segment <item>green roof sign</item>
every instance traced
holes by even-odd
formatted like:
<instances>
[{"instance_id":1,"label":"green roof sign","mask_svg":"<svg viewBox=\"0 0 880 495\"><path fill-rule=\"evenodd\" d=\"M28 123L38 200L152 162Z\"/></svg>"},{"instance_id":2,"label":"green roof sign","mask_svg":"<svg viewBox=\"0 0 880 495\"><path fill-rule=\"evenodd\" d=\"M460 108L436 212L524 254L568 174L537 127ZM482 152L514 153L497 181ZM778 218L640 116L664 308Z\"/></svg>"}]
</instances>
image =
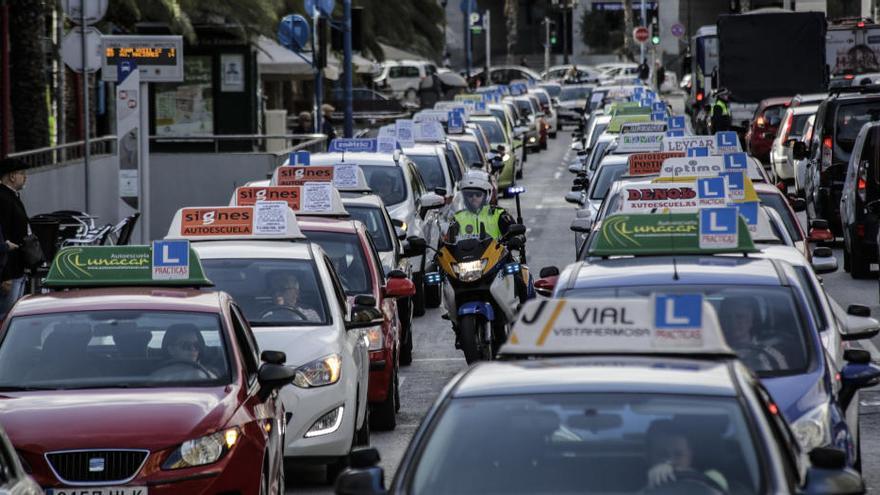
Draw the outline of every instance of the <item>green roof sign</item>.
<instances>
[{"instance_id":1,"label":"green roof sign","mask_svg":"<svg viewBox=\"0 0 880 495\"><path fill-rule=\"evenodd\" d=\"M67 247L60 250L52 263L44 285L53 288L94 287L167 286L201 287L214 285L206 277L197 254L189 246L189 241L157 241L151 246L117 246Z\"/></svg>"},{"instance_id":2,"label":"green roof sign","mask_svg":"<svg viewBox=\"0 0 880 495\"><path fill-rule=\"evenodd\" d=\"M673 254L705 254L757 252L744 218L733 208L718 208L703 209L696 213L644 214L615 214L606 218L592 240L589 252L590 256L662 255Z\"/></svg>"}]
</instances>

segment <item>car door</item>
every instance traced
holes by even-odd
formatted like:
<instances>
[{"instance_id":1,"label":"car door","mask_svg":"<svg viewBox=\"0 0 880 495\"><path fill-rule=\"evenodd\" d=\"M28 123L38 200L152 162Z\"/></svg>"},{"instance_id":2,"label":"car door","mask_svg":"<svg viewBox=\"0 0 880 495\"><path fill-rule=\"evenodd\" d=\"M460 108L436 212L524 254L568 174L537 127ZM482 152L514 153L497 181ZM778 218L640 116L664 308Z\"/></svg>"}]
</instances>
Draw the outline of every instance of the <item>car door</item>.
<instances>
[{"instance_id":1,"label":"car door","mask_svg":"<svg viewBox=\"0 0 880 495\"><path fill-rule=\"evenodd\" d=\"M353 358L358 374L358 388L359 394L357 398L359 417L356 422L358 427L362 425L367 405L367 399L369 368L369 359L368 352L369 342L364 329L345 329L345 344L346 350ZM324 254L323 259L333 294L341 310L341 314L347 316L347 298L345 294L344 287L330 259Z\"/></svg>"}]
</instances>

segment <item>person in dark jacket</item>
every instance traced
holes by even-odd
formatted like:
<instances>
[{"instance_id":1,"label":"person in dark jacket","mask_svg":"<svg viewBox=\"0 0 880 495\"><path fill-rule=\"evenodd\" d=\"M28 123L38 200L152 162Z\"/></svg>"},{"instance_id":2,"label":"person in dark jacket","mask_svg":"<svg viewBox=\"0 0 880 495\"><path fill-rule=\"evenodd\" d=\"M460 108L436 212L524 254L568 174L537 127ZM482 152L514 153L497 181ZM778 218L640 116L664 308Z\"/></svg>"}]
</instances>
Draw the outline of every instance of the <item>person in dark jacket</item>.
<instances>
[{"instance_id":1,"label":"person in dark jacket","mask_svg":"<svg viewBox=\"0 0 880 495\"><path fill-rule=\"evenodd\" d=\"M7 260L8 254L9 252L18 248L18 246L10 241L7 241L3 233L2 227L0 227L0 274L5 267Z\"/></svg>"},{"instance_id":2,"label":"person in dark jacket","mask_svg":"<svg viewBox=\"0 0 880 495\"><path fill-rule=\"evenodd\" d=\"M26 164L20 160L12 158L6 158L0 161L0 228L5 236L5 243L8 251L6 263L0 275L0 319L1 321L17 299L23 295L25 278L24 273L25 265L23 257L18 249L29 232L29 220L23 203L20 198L20 193L27 181Z\"/></svg>"}]
</instances>

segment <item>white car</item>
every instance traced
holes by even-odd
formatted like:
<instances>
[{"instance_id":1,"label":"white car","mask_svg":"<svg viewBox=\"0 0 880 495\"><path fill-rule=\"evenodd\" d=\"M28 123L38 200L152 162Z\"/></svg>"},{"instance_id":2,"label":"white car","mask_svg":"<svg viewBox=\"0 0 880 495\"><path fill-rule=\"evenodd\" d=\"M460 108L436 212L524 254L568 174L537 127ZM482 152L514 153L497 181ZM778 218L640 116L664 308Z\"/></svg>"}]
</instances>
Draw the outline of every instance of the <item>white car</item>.
<instances>
[{"instance_id":1,"label":"white car","mask_svg":"<svg viewBox=\"0 0 880 495\"><path fill-rule=\"evenodd\" d=\"M559 96L557 97L559 104L557 109L559 122L560 126L567 124L578 125L582 123L585 115L588 111L587 105L591 96L593 85L576 84L578 85L567 85L563 86Z\"/></svg>"},{"instance_id":2,"label":"white car","mask_svg":"<svg viewBox=\"0 0 880 495\"><path fill-rule=\"evenodd\" d=\"M404 154L397 152L391 154L360 152L330 152L310 155L311 165L333 165L342 163L355 164L362 170L373 193L381 197L391 218L405 231L407 237L414 236L425 239L428 246L437 246L440 237L439 215L434 211L446 205L445 199L432 191L428 191L415 163ZM413 311L415 316L421 316L425 310L425 301L424 266L427 262L425 254L411 259L414 269L412 281L416 286L416 294L413 301Z\"/></svg>"},{"instance_id":3,"label":"white car","mask_svg":"<svg viewBox=\"0 0 880 495\"><path fill-rule=\"evenodd\" d=\"M416 102L421 81L437 72L437 67L432 62L415 60L400 60L382 62L382 70L379 76L374 79L375 84L387 88L395 98L402 99L409 102Z\"/></svg>"},{"instance_id":4,"label":"white car","mask_svg":"<svg viewBox=\"0 0 880 495\"><path fill-rule=\"evenodd\" d=\"M546 123L549 127L547 131L550 138L556 138L559 128L557 111L548 92L544 89L540 88L534 88L529 90L529 94L536 96L540 103L541 109L543 112Z\"/></svg>"},{"instance_id":5,"label":"white car","mask_svg":"<svg viewBox=\"0 0 880 495\"><path fill-rule=\"evenodd\" d=\"M794 179L794 172L792 150L786 143L791 139L800 140L804 126L809 118L816 113L819 105L805 105L787 108L785 112L770 151L770 160L775 174L778 179L790 181Z\"/></svg>"},{"instance_id":6,"label":"white car","mask_svg":"<svg viewBox=\"0 0 880 495\"><path fill-rule=\"evenodd\" d=\"M541 74L544 80L561 80L567 83L577 83L598 82L603 76L602 72L588 65L578 65L571 64L563 65L553 66ZM572 73L572 68L575 71Z\"/></svg>"},{"instance_id":7,"label":"white car","mask_svg":"<svg viewBox=\"0 0 880 495\"><path fill-rule=\"evenodd\" d=\"M297 369L297 375L292 384L281 389L280 393L289 416L286 427L284 453L286 459L322 459L328 462L328 477L333 478L344 465L353 443L366 444L369 439L367 404L369 361L367 341L360 326L352 323L355 310L350 311L343 287L328 257L318 245L308 241L299 229L292 211L288 207L283 229L273 235L222 233L224 219L240 213L241 207L182 208L174 217L166 239L188 239L201 260L206 274L218 289L231 294L251 326L260 347L283 350L287 356L287 364ZM213 230L203 236L197 230L208 226ZM253 229L257 222L251 219L249 226Z\"/></svg>"}]
</instances>

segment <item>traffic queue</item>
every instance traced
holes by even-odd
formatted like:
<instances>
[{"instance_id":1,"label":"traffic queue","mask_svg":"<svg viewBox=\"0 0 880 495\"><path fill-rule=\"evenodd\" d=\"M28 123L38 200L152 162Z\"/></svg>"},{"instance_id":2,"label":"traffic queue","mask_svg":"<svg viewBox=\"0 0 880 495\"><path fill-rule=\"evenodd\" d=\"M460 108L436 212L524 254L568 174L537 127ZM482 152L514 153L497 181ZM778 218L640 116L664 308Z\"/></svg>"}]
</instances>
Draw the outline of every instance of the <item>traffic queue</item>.
<instances>
[{"instance_id":1,"label":"traffic queue","mask_svg":"<svg viewBox=\"0 0 880 495\"><path fill-rule=\"evenodd\" d=\"M370 430L394 430L400 405L400 367L410 365L417 345L412 330L427 309L443 305L467 360L491 359L505 341L519 304L535 296L525 258L525 226L497 205L498 197L516 197L528 153L542 149L558 129L548 93L521 82L489 93L466 95L380 129L374 138L333 139L324 153L295 152L266 179L257 178L231 191L227 205L185 205L174 214L164 238L141 246L86 246L62 248L52 262L41 293L18 300L2 323L0 387L5 398L0 417L30 492L56 494L285 493L286 471L299 464L322 464L331 483L350 463L352 449L370 444Z\"/></svg>"},{"instance_id":2,"label":"traffic queue","mask_svg":"<svg viewBox=\"0 0 880 495\"><path fill-rule=\"evenodd\" d=\"M859 391L880 383L880 369L856 342L877 336L880 326L866 306L852 305L844 309L827 294L819 276L839 269L831 248L820 244L835 239L828 222L813 219L805 233L796 215L807 207L806 202L775 182L774 172L744 150L736 132L695 135L690 119L676 114L656 92L636 80L593 86L574 140L569 170L577 176L564 199L578 206L570 227L575 236L575 262L565 267L543 266L533 288L540 296L521 305L508 336L488 363L480 363L455 377L427 413L386 490L378 452L367 447L352 453L352 468L337 481L337 493L793 493L863 493Z\"/></svg>"}]
</instances>

